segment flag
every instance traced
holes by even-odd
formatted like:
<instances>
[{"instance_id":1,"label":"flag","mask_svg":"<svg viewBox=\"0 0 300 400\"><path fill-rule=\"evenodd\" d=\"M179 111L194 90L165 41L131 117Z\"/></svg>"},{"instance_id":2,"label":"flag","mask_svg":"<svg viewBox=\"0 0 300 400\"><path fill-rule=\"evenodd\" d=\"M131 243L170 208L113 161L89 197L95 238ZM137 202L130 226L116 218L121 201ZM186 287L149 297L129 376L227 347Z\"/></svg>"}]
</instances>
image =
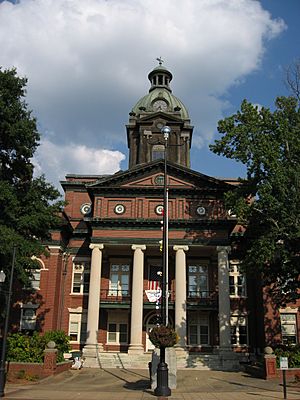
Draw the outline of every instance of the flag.
<instances>
[{"instance_id":1,"label":"flag","mask_svg":"<svg viewBox=\"0 0 300 400\"><path fill-rule=\"evenodd\" d=\"M151 290L156 290L160 289L161 273L161 267L156 265L150 265L149 270L148 289Z\"/></svg>"}]
</instances>

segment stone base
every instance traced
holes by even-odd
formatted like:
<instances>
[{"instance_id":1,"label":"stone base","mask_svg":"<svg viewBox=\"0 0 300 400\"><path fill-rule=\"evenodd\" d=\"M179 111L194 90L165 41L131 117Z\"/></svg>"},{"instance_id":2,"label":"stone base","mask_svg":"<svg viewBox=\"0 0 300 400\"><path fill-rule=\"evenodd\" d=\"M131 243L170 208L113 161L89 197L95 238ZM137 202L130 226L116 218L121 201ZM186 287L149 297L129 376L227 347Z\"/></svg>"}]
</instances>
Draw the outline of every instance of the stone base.
<instances>
[{"instance_id":1,"label":"stone base","mask_svg":"<svg viewBox=\"0 0 300 400\"><path fill-rule=\"evenodd\" d=\"M144 354L144 347L141 345L130 345L128 350L128 354L136 355L143 354Z\"/></svg>"},{"instance_id":2,"label":"stone base","mask_svg":"<svg viewBox=\"0 0 300 400\"><path fill-rule=\"evenodd\" d=\"M222 369L228 371L233 370L231 371L236 371L240 369L240 365L238 355L234 352L232 350L226 349L220 349L219 351L220 363L222 367Z\"/></svg>"},{"instance_id":3,"label":"stone base","mask_svg":"<svg viewBox=\"0 0 300 400\"><path fill-rule=\"evenodd\" d=\"M174 347L170 348L166 348L165 356L165 360L168 365L168 387L171 389L176 389L177 383L177 377L176 379L177 371L176 352L174 348ZM156 348L155 349L152 354L151 369L151 388L154 389L157 387L157 369L160 359L160 349Z\"/></svg>"},{"instance_id":4,"label":"stone base","mask_svg":"<svg viewBox=\"0 0 300 400\"><path fill-rule=\"evenodd\" d=\"M104 350L103 349L103 345L99 343L97 344L89 344L85 345L82 352L82 356L84 360L84 367L94 367L99 364L99 352Z\"/></svg>"}]
</instances>

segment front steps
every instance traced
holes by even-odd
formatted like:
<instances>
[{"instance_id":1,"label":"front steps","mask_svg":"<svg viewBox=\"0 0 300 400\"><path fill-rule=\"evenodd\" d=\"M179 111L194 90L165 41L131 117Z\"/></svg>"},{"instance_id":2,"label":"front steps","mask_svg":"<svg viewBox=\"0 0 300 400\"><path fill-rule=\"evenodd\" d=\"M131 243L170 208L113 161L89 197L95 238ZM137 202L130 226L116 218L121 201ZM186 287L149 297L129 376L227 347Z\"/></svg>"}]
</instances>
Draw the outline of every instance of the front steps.
<instances>
[{"instance_id":1,"label":"front steps","mask_svg":"<svg viewBox=\"0 0 300 400\"><path fill-rule=\"evenodd\" d=\"M86 367L108 369L114 368L127 369L148 369L152 356L152 352L135 355L126 353L114 352L99 352L97 357L92 360L90 358L86 363ZM228 368L224 367L224 363L221 356L217 354L212 354L192 353L188 354L184 352L178 352L176 356L177 369L213 370L228 370ZM84 368L85 364L83 364Z\"/></svg>"}]
</instances>

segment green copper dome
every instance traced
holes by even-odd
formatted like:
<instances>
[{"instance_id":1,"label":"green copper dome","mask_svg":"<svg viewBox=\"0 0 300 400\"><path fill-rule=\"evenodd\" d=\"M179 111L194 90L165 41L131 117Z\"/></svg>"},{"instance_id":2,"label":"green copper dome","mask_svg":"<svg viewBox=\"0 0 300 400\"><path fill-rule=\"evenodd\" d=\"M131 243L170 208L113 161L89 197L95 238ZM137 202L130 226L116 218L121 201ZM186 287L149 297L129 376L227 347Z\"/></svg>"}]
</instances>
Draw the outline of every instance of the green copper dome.
<instances>
[{"instance_id":1,"label":"green copper dome","mask_svg":"<svg viewBox=\"0 0 300 400\"><path fill-rule=\"evenodd\" d=\"M142 113L144 114L156 112L173 113L179 114L181 119L185 120L189 120L188 112L185 106L177 97L173 95L169 84L172 79L172 73L160 64L149 73L148 78L151 82L151 86L149 90L149 93L140 99L133 108L130 114L138 116Z\"/></svg>"}]
</instances>

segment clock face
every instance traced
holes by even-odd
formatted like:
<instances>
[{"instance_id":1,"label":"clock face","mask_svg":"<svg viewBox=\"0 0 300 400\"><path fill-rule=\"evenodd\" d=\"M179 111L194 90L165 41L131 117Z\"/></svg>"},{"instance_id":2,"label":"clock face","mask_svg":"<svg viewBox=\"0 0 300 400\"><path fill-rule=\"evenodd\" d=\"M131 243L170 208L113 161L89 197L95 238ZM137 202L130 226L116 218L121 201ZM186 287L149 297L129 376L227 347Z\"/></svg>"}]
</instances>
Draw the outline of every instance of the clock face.
<instances>
[{"instance_id":1,"label":"clock face","mask_svg":"<svg viewBox=\"0 0 300 400\"><path fill-rule=\"evenodd\" d=\"M156 100L153 104L153 109L156 111L166 111L168 106L166 102L163 100Z\"/></svg>"}]
</instances>

